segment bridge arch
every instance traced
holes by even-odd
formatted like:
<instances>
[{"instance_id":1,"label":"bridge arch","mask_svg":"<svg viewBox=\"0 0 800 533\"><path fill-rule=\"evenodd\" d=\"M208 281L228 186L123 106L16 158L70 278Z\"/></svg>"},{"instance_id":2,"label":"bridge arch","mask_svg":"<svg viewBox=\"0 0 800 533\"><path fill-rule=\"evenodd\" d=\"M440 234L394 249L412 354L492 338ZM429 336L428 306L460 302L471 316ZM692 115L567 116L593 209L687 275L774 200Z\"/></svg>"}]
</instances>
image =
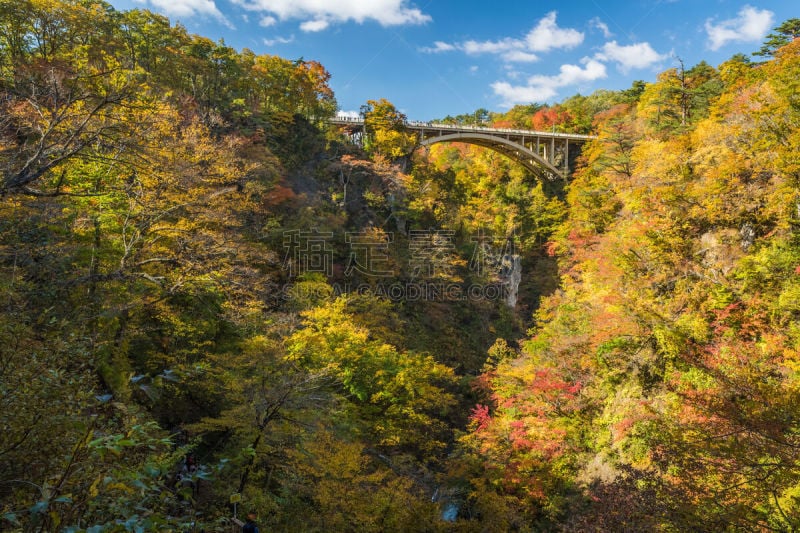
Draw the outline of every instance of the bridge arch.
<instances>
[{"instance_id":1,"label":"bridge arch","mask_svg":"<svg viewBox=\"0 0 800 533\"><path fill-rule=\"evenodd\" d=\"M551 174L553 178L564 175L564 170L556 167L534 151L518 143L504 138L476 132L458 132L449 134L429 137L421 140L419 144L424 147L437 143L448 142L459 142L481 146L495 151L521 164L538 175L544 170Z\"/></svg>"},{"instance_id":2,"label":"bridge arch","mask_svg":"<svg viewBox=\"0 0 800 533\"><path fill-rule=\"evenodd\" d=\"M492 150L520 163L535 174L550 179L562 178L567 179L574 161L584 143L597 137L591 135L488 127L480 126L407 121L404 125L406 131L417 134L417 146L426 147L435 143L448 142L459 142L481 146ZM365 130L364 118L344 117L331 118L328 122L344 129L354 143L362 143Z\"/></svg>"}]
</instances>

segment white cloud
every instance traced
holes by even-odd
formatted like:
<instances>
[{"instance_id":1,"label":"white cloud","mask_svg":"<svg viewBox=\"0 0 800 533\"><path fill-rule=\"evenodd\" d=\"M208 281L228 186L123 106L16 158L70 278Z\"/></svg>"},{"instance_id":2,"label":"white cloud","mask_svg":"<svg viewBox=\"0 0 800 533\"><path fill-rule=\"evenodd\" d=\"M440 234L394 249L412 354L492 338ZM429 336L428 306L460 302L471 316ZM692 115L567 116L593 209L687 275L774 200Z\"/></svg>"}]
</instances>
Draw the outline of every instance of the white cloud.
<instances>
[{"instance_id":1,"label":"white cloud","mask_svg":"<svg viewBox=\"0 0 800 533\"><path fill-rule=\"evenodd\" d=\"M559 28L556 23L556 11L549 13L544 17L522 38L507 37L497 40L478 41L474 40L469 40L458 43L435 42L433 47L420 47L420 51L427 53L437 53L458 50L470 55L487 54L497 54L506 62L533 62L539 59L537 52L545 52L558 48L570 49L582 43L585 35L577 30L566 28Z\"/></svg>"},{"instance_id":2,"label":"white cloud","mask_svg":"<svg viewBox=\"0 0 800 533\"><path fill-rule=\"evenodd\" d=\"M561 87L598 79L606 77L606 70L605 65L593 59L584 59L585 67L569 64L565 64L560 67L560 71L558 75L552 76L536 75L529 78L529 84L551 85L555 87Z\"/></svg>"},{"instance_id":3,"label":"white cloud","mask_svg":"<svg viewBox=\"0 0 800 533\"><path fill-rule=\"evenodd\" d=\"M322 31L328 28L330 24L329 20L323 19L314 19L316 20L305 21L300 24L300 30L307 32L315 32Z\"/></svg>"},{"instance_id":4,"label":"white cloud","mask_svg":"<svg viewBox=\"0 0 800 533\"><path fill-rule=\"evenodd\" d=\"M259 24L260 26L265 27L269 27L274 25L277 23L277 19L271 16L265 16L260 19Z\"/></svg>"},{"instance_id":5,"label":"white cloud","mask_svg":"<svg viewBox=\"0 0 800 533\"><path fill-rule=\"evenodd\" d=\"M272 39L267 39L265 38L261 41L267 46L273 46L277 44L288 44L294 42L294 35L287 38L281 37L276 37Z\"/></svg>"},{"instance_id":6,"label":"white cloud","mask_svg":"<svg viewBox=\"0 0 800 533\"><path fill-rule=\"evenodd\" d=\"M609 38L613 36L613 34L610 30L607 24L602 21L599 17L595 17L589 21L590 27L598 29L603 33L604 38Z\"/></svg>"},{"instance_id":7,"label":"white cloud","mask_svg":"<svg viewBox=\"0 0 800 533\"><path fill-rule=\"evenodd\" d=\"M495 94L501 97L504 107L510 107L515 104L522 103L540 102L548 100L556 95L557 91L553 87L533 86L513 86L507 82L494 82L491 86Z\"/></svg>"},{"instance_id":8,"label":"white cloud","mask_svg":"<svg viewBox=\"0 0 800 533\"><path fill-rule=\"evenodd\" d=\"M230 0L246 9L274 16L282 21L294 19L301 21L300 28L304 31L321 31L333 24L354 21L358 23L373 20L384 26L412 24L423 24L430 21L431 17L417 8L408 6L408 0L338 0L334 2L327 0Z\"/></svg>"},{"instance_id":9,"label":"white cloud","mask_svg":"<svg viewBox=\"0 0 800 533\"><path fill-rule=\"evenodd\" d=\"M469 67L469 72L473 74L478 72L479 68L477 65L473 65Z\"/></svg>"},{"instance_id":10,"label":"white cloud","mask_svg":"<svg viewBox=\"0 0 800 533\"><path fill-rule=\"evenodd\" d=\"M568 86L588 82L607 77L606 66L602 63L595 59L583 58L584 66L565 64L560 67L559 74L550 76L538 75L529 77L526 85L512 85L507 82L495 82L491 86L495 94L501 97L504 106L511 106L518 103L526 103L549 100L558 94L558 89Z\"/></svg>"},{"instance_id":11,"label":"white cloud","mask_svg":"<svg viewBox=\"0 0 800 533\"><path fill-rule=\"evenodd\" d=\"M556 23L556 12L552 11L539 21L539 22L527 35L525 40L528 45L529 50L543 52L556 48L563 48L570 49L582 43L584 38L584 34L576 30L559 28Z\"/></svg>"},{"instance_id":12,"label":"white cloud","mask_svg":"<svg viewBox=\"0 0 800 533\"><path fill-rule=\"evenodd\" d=\"M522 41L509 38L507 38L500 41L486 41L480 42L472 40L467 41L461 44L458 48L471 55L475 55L485 53L504 53L513 50L522 48Z\"/></svg>"},{"instance_id":13,"label":"white cloud","mask_svg":"<svg viewBox=\"0 0 800 533\"><path fill-rule=\"evenodd\" d=\"M233 26L217 7L214 0L148 0L152 5L166 14L170 16L179 17L190 17L198 15L203 16L210 16L218 20L227 26L233 28Z\"/></svg>"},{"instance_id":14,"label":"white cloud","mask_svg":"<svg viewBox=\"0 0 800 533\"><path fill-rule=\"evenodd\" d=\"M710 49L715 51L729 42L758 42L764 37L772 26L774 13L768 10L762 10L746 5L738 13L737 17L721 21L717 24L712 24L712 19L708 19L705 23L705 28L709 40L708 45Z\"/></svg>"},{"instance_id":15,"label":"white cloud","mask_svg":"<svg viewBox=\"0 0 800 533\"><path fill-rule=\"evenodd\" d=\"M506 79L516 80L521 78L524 74L515 68L517 67L508 64L504 65L505 75Z\"/></svg>"},{"instance_id":16,"label":"white cloud","mask_svg":"<svg viewBox=\"0 0 800 533\"><path fill-rule=\"evenodd\" d=\"M435 41L434 46L430 47L426 47L420 48L420 52L431 53L436 53L447 52L452 51L457 49L454 45L440 41Z\"/></svg>"},{"instance_id":17,"label":"white cloud","mask_svg":"<svg viewBox=\"0 0 800 533\"><path fill-rule=\"evenodd\" d=\"M616 41L609 41L603 47L602 51L594 56L599 60L609 60L617 62L621 71L626 72L633 68L646 68L666 58L667 54L658 54L647 41L626 46L618 45Z\"/></svg>"},{"instance_id":18,"label":"white cloud","mask_svg":"<svg viewBox=\"0 0 800 533\"><path fill-rule=\"evenodd\" d=\"M537 55L525 50L525 44L523 40L509 38L505 38L499 41L480 41L470 40L457 44L453 44L436 41L433 47L426 47L420 48L420 51L427 53L438 53L459 50L469 55L492 54L497 54L506 62L510 63L519 62L533 62L539 59Z\"/></svg>"},{"instance_id":19,"label":"white cloud","mask_svg":"<svg viewBox=\"0 0 800 533\"><path fill-rule=\"evenodd\" d=\"M520 50L512 50L502 55L503 59L508 62L533 62L538 61L539 57L534 54Z\"/></svg>"}]
</instances>

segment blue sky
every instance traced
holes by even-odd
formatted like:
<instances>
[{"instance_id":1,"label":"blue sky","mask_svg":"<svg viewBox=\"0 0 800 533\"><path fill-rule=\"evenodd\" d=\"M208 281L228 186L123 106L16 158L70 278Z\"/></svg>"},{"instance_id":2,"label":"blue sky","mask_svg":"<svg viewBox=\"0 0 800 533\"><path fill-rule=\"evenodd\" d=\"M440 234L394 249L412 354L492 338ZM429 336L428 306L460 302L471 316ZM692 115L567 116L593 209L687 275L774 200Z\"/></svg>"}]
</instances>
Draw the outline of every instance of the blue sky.
<instances>
[{"instance_id":1,"label":"blue sky","mask_svg":"<svg viewBox=\"0 0 800 533\"><path fill-rule=\"evenodd\" d=\"M481 107L498 112L520 103L555 102L577 93L587 94L599 88L617 89L628 88L633 80L653 81L659 72L675 65L680 57L688 67L704 59L715 66L739 51L748 54L759 48L765 34L788 18L799 17L796 1L662 0L579 0L557 2L541 0L481 2L470 0L110 0L117 9L148 8L183 24L189 30L240 49L246 47L256 52L319 61L328 69L339 106L344 112L355 111L369 99L387 98L412 119L424 120L471 112Z\"/></svg>"}]
</instances>

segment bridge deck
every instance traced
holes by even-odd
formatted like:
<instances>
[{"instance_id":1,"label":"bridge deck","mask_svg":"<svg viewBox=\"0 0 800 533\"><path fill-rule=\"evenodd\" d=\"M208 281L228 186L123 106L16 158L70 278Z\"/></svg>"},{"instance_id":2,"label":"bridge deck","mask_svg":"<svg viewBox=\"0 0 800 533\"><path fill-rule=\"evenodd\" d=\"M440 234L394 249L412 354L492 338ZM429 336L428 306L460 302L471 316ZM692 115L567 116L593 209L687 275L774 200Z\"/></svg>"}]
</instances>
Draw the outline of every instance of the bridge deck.
<instances>
[{"instance_id":1,"label":"bridge deck","mask_svg":"<svg viewBox=\"0 0 800 533\"><path fill-rule=\"evenodd\" d=\"M579 142L593 139L597 136L557 132L516 129L494 128L479 126L457 125L433 122L407 121L405 125L408 129L422 132L441 131L440 135L462 132L467 133L481 133L506 138L521 137L519 136L562 139ZM331 124L344 125L363 126L364 122L361 118L336 117L328 120Z\"/></svg>"}]
</instances>

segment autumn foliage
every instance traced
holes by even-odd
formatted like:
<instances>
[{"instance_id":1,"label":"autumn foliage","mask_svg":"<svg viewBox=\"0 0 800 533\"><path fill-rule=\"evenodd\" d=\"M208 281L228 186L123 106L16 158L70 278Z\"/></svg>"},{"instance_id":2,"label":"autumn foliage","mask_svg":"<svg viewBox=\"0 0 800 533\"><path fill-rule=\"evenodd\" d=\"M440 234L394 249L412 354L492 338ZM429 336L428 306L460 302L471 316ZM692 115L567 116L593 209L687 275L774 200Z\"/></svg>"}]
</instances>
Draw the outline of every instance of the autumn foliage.
<instances>
[{"instance_id":1,"label":"autumn foliage","mask_svg":"<svg viewBox=\"0 0 800 533\"><path fill-rule=\"evenodd\" d=\"M443 119L456 124L593 133L568 181L549 180L491 150L469 144L435 145L423 153L396 107L385 99L369 100L362 110L367 128L359 146L324 121L337 110L329 74L319 62L256 54L197 36L146 10L117 11L101 0L0 0L0 530L23 531L232 531L232 501L259 513L263 531L792 531L800 528L800 157L800 47L796 19L778 27L760 53L772 59L756 64L739 55L718 66L676 64L652 82L493 113L485 109ZM503 298L391 299L382 289L413 284L496 289ZM502 292L514 284L513 302Z\"/></svg>"},{"instance_id":2,"label":"autumn foliage","mask_svg":"<svg viewBox=\"0 0 800 533\"><path fill-rule=\"evenodd\" d=\"M560 255L562 278L561 290L542 302L531 337L516 357L502 361L485 377L491 402L474 408L471 434L461 441L478 460L471 483L479 506L488 491L513 497L523 519L584 529L600 523L611 530L792 530L799 524L797 431L797 324L797 147L800 116L792 101L800 66L800 45L796 40L777 51L773 61L754 67L735 58L716 70L706 65L668 71L644 89L636 108L622 103L594 116L598 137L583 150L584 163L567 190L568 216L549 247Z\"/></svg>"}]
</instances>

